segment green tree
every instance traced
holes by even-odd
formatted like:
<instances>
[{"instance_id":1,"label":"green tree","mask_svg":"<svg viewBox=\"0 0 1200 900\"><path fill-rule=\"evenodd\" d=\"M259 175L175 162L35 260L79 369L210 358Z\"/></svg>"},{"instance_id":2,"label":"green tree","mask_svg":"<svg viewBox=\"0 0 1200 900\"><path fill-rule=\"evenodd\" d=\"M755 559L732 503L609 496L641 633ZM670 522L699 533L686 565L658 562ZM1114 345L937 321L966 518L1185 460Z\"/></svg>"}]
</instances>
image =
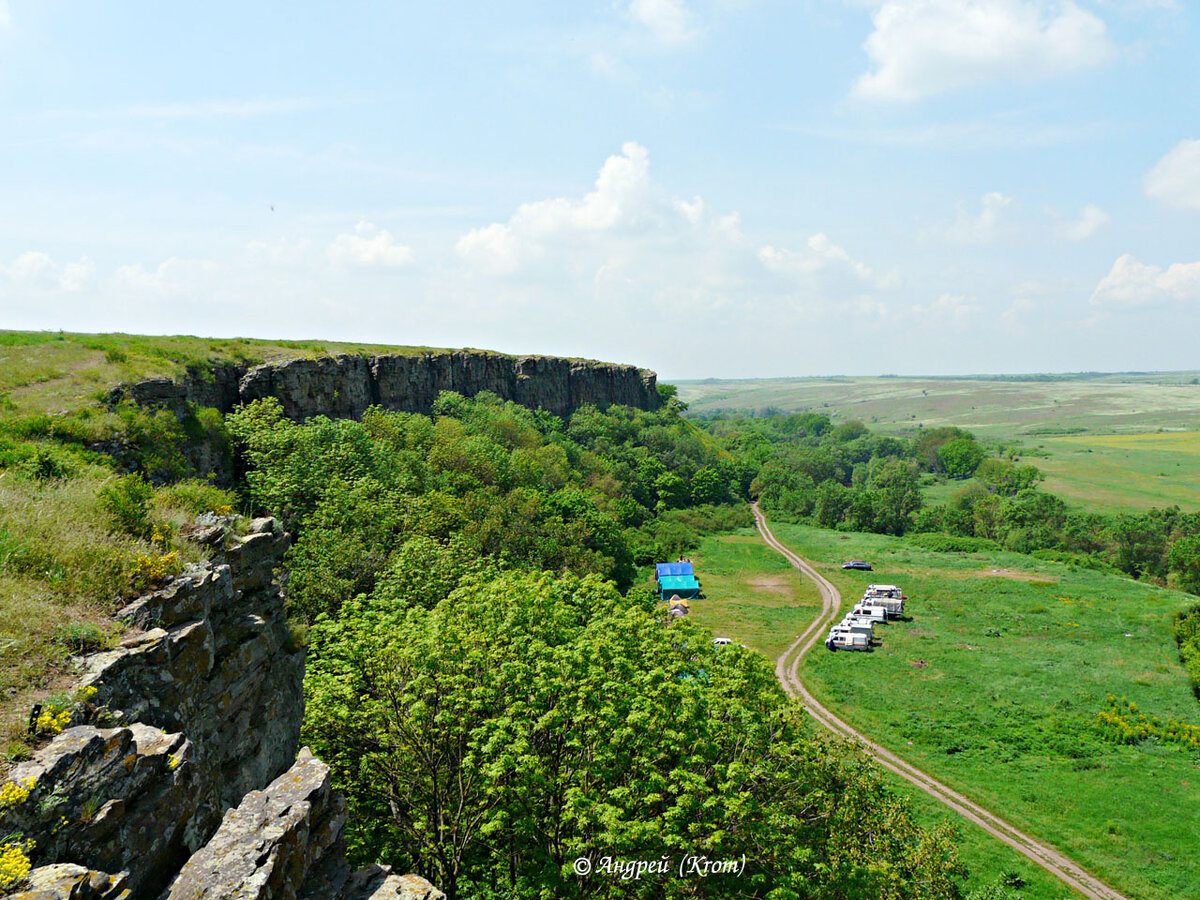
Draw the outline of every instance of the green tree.
<instances>
[{"instance_id":1,"label":"green tree","mask_svg":"<svg viewBox=\"0 0 1200 900\"><path fill-rule=\"evenodd\" d=\"M1179 538L1171 544L1168 554L1168 563L1170 571L1177 577L1179 585L1182 589L1200 595L1200 536L1192 535Z\"/></svg>"},{"instance_id":2,"label":"green tree","mask_svg":"<svg viewBox=\"0 0 1200 900\"><path fill-rule=\"evenodd\" d=\"M943 443L937 450L938 469L953 478L964 479L973 476L986 455L973 438L956 438Z\"/></svg>"},{"instance_id":3,"label":"green tree","mask_svg":"<svg viewBox=\"0 0 1200 900\"><path fill-rule=\"evenodd\" d=\"M692 477L690 488L691 502L698 505L723 503L730 500L729 482L715 468L705 467L696 472Z\"/></svg>"},{"instance_id":4,"label":"green tree","mask_svg":"<svg viewBox=\"0 0 1200 900\"><path fill-rule=\"evenodd\" d=\"M1032 465L1017 465L1007 460L996 458L988 458L979 463L974 473L976 478L994 492L1007 496L1016 495L1019 491L1032 488L1044 477L1041 471Z\"/></svg>"}]
</instances>

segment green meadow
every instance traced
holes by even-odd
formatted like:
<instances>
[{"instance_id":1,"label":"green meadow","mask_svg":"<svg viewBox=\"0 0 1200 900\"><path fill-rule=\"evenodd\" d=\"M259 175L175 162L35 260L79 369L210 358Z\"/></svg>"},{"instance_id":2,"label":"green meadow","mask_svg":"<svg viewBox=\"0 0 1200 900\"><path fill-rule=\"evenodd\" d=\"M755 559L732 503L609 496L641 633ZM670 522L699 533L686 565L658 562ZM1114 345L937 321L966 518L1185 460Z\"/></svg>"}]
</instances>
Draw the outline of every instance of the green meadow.
<instances>
[{"instance_id":1,"label":"green meadow","mask_svg":"<svg viewBox=\"0 0 1200 900\"><path fill-rule=\"evenodd\" d=\"M772 526L779 539L816 564L852 602L870 581L898 582L907 592L911 621L890 623L877 630L883 644L871 654L812 652L800 672L808 685L830 708L886 746L1016 825L1051 843L1131 897L1167 900L1195 895L1200 881L1200 752L1151 738L1130 746L1109 741L1097 722L1110 694L1128 698L1149 715L1200 724L1200 706L1183 669L1169 628L1173 615L1195 603L1195 597L1120 578L1009 553L941 554L915 549L899 538L834 532L777 523ZM836 563L846 556L860 556L875 563L874 573L843 572Z\"/></svg>"},{"instance_id":2,"label":"green meadow","mask_svg":"<svg viewBox=\"0 0 1200 900\"><path fill-rule=\"evenodd\" d=\"M1176 504L1186 511L1200 510L1200 431L1133 434L1094 434L1039 438L1033 455L1026 459L1046 473L1043 489L1059 495L1072 504L1107 512L1131 508L1163 507Z\"/></svg>"},{"instance_id":3,"label":"green meadow","mask_svg":"<svg viewBox=\"0 0 1200 900\"><path fill-rule=\"evenodd\" d=\"M820 598L815 586L796 571L782 556L765 545L754 529L743 529L735 533L706 537L691 556L701 579L705 595L692 602L693 619L717 635L730 637L774 660L803 631L820 609ZM879 770L895 791L910 798L919 821L927 827L949 822L958 829L958 852L971 873L966 887L969 891L995 882L1004 873L1025 882L1019 893L1026 900L1053 900L1073 896L1057 879L992 837L886 770Z\"/></svg>"},{"instance_id":4,"label":"green meadow","mask_svg":"<svg viewBox=\"0 0 1200 900\"><path fill-rule=\"evenodd\" d=\"M763 543L754 529L742 529L735 534L708 537L691 556L702 582L703 596L692 603L693 619L719 637L731 637L775 660L818 614L821 604L818 590L781 556Z\"/></svg>"}]
</instances>

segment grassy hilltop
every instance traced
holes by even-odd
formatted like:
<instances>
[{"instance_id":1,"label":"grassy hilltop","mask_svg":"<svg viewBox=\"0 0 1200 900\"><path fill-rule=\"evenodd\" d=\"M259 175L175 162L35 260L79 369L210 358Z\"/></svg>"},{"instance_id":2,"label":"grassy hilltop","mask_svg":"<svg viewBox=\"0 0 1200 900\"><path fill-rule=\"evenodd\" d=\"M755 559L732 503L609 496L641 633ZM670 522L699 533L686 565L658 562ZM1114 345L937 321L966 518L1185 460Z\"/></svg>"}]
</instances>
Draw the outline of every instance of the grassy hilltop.
<instances>
[{"instance_id":1,"label":"grassy hilltop","mask_svg":"<svg viewBox=\"0 0 1200 900\"><path fill-rule=\"evenodd\" d=\"M133 382L152 377L177 377L189 366L211 362L253 365L298 358L340 354L400 354L426 352L433 348L312 341L277 341L250 339L211 339L188 336L152 336L117 334L82 334L55 332L17 332L0 330L0 418L14 415L75 413L98 404L100 394L120 382Z\"/></svg>"}]
</instances>

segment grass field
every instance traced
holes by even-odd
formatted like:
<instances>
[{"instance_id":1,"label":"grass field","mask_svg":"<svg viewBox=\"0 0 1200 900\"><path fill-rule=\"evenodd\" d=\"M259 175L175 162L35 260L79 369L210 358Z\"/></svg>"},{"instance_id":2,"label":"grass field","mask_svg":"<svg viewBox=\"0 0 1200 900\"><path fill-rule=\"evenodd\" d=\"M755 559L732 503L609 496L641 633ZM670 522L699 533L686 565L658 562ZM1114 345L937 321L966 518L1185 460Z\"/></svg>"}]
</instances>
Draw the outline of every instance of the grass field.
<instances>
[{"instance_id":1,"label":"grass field","mask_svg":"<svg viewBox=\"0 0 1200 900\"><path fill-rule=\"evenodd\" d=\"M902 539L833 532L774 523L776 536L817 565L852 601L870 580L896 581L905 587L913 620L882 627L882 646L872 654L814 652L801 674L824 703L865 732L1016 825L1053 844L1132 897L1169 899L1196 896L1200 878L1200 753L1150 740L1130 747L1108 742L1096 727L1108 694L1129 697L1145 713L1200 724L1200 709L1180 662L1169 630L1172 614L1195 603L1194 597L1127 580L1006 553L982 555L937 554L908 547ZM835 563L849 554L873 561L875 573L844 573Z\"/></svg>"},{"instance_id":2,"label":"grass field","mask_svg":"<svg viewBox=\"0 0 1200 900\"><path fill-rule=\"evenodd\" d=\"M723 411L748 412L766 410L825 412L839 419L858 418L873 428L894 433L951 424L966 428L986 438L1003 439L1078 432L1139 433L1163 429L1200 430L1200 374L1189 372L1147 375L1035 376L1028 380L973 378L822 378L676 382L679 397L688 403L693 414L705 415Z\"/></svg>"},{"instance_id":3,"label":"grass field","mask_svg":"<svg viewBox=\"0 0 1200 900\"><path fill-rule=\"evenodd\" d=\"M1027 458L1047 475L1043 488L1059 495L1072 504L1110 512L1132 507L1137 508L1161 507L1176 504L1188 511L1200 510L1200 431L1138 434L1094 434L1039 438L1037 443L1047 455Z\"/></svg>"},{"instance_id":4,"label":"grass field","mask_svg":"<svg viewBox=\"0 0 1200 900\"><path fill-rule=\"evenodd\" d=\"M773 661L802 632L821 607L815 586L760 540L755 529L743 529L735 534L706 537L692 557L702 581L704 596L692 603L693 619L719 636L728 636L764 654ZM1053 900L1073 896L1061 883L1024 858L897 777L880 770L897 793L910 796L919 821L928 827L947 822L959 828L958 853L971 872L967 890L993 883L1002 872L1016 874L1027 883L1019 893L1026 900Z\"/></svg>"},{"instance_id":5,"label":"grass field","mask_svg":"<svg viewBox=\"0 0 1200 900\"><path fill-rule=\"evenodd\" d=\"M815 617L822 604L813 583L803 577L778 554L764 544L753 529L745 529L737 533L707 538L691 557L702 581L703 597L692 604L694 620L718 636L732 637L774 660Z\"/></svg>"}]
</instances>

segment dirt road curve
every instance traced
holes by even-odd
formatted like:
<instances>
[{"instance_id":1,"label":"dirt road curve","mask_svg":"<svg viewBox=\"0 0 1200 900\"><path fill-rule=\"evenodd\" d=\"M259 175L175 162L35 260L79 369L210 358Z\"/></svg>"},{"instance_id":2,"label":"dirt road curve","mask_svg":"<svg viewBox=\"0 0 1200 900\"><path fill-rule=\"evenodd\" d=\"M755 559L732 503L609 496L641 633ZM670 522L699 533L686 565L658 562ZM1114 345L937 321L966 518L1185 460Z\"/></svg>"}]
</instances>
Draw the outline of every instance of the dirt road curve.
<instances>
[{"instance_id":1,"label":"dirt road curve","mask_svg":"<svg viewBox=\"0 0 1200 900\"><path fill-rule=\"evenodd\" d=\"M841 604L841 594L834 585L776 539L767 525L765 517L755 504L753 509L758 529L767 544L786 558L804 575L816 584L822 596L822 612L776 661L776 674L784 689L799 700L816 720L834 733L862 744L878 763L916 786L1019 852L1091 900L1129 900L1125 896L1100 881L1053 848L1035 840L861 734L820 704L800 681L798 673L800 661L820 639Z\"/></svg>"}]
</instances>

